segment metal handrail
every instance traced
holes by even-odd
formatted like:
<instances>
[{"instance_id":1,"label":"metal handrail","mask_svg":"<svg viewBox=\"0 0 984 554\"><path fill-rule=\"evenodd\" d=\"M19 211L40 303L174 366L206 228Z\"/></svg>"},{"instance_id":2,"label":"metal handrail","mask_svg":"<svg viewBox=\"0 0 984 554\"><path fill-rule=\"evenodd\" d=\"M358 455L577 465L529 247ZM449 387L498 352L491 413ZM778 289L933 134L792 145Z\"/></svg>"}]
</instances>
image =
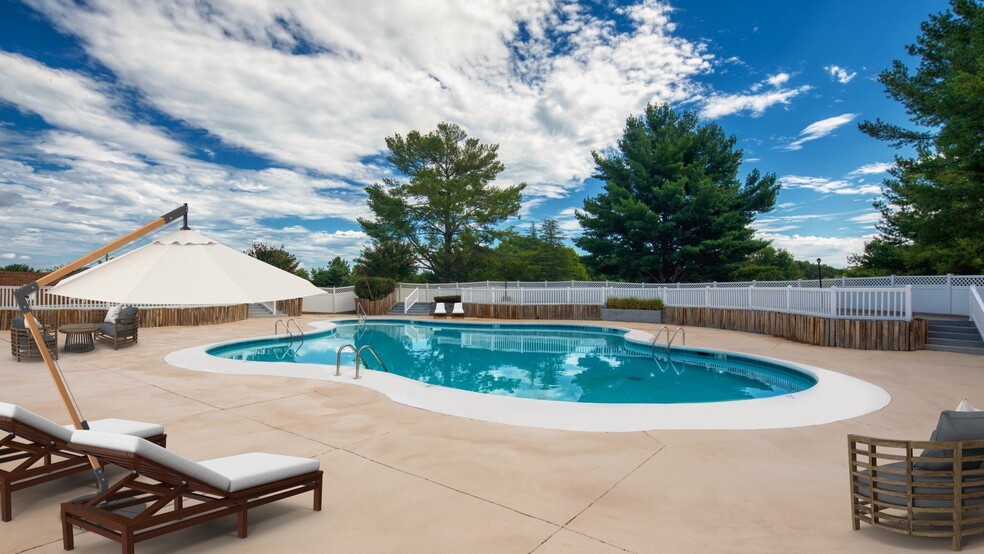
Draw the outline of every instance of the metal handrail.
<instances>
[{"instance_id":1,"label":"metal handrail","mask_svg":"<svg viewBox=\"0 0 984 554\"><path fill-rule=\"evenodd\" d=\"M289 326L282 319L278 319L275 323L275 336L279 334L279 328L282 324L287 333L290 335L291 339L293 339L293 334L290 330Z\"/></svg>"},{"instance_id":2,"label":"metal handrail","mask_svg":"<svg viewBox=\"0 0 984 554\"><path fill-rule=\"evenodd\" d=\"M655 354L656 343L664 331L666 332L669 342L669 328L664 325L658 330L651 343L651 354Z\"/></svg>"},{"instance_id":3,"label":"metal handrail","mask_svg":"<svg viewBox=\"0 0 984 554\"><path fill-rule=\"evenodd\" d=\"M286 321L285 328L289 329L290 324L293 323L296 330L301 337L302 341L305 337L305 333L299 326L295 319L291 318Z\"/></svg>"},{"instance_id":4,"label":"metal handrail","mask_svg":"<svg viewBox=\"0 0 984 554\"><path fill-rule=\"evenodd\" d=\"M347 348L351 349L355 354L355 379L361 378L360 373L360 362L364 363L364 358L362 354L362 351L367 349L375 358L382 367L385 372L389 372L388 368L375 351L370 345L364 345L357 349L355 345L351 344L346 344L338 349L336 357L336 372L335 376L341 376L340 365L340 359L343 351Z\"/></svg>"},{"instance_id":5,"label":"metal handrail","mask_svg":"<svg viewBox=\"0 0 984 554\"><path fill-rule=\"evenodd\" d=\"M665 330L667 337L666 349L669 350L673 342L678 334L682 333L682 344L686 346L686 335L684 327L678 327L671 334L669 328L664 325L658 330L651 343L651 352L655 354L656 343Z\"/></svg>"},{"instance_id":6,"label":"metal handrail","mask_svg":"<svg viewBox=\"0 0 984 554\"><path fill-rule=\"evenodd\" d=\"M668 333L667 349L669 349L673 342L676 337L676 335L682 332L683 333L682 342L683 345L686 345L686 335L684 327L678 327L673 333L671 337Z\"/></svg>"},{"instance_id":7,"label":"metal handrail","mask_svg":"<svg viewBox=\"0 0 984 554\"><path fill-rule=\"evenodd\" d=\"M364 345L358 349L356 363L356 378L359 378L359 360L362 359L364 364L364 358L362 355L362 351L367 349L373 355L377 361L382 367L385 372L389 372L388 368L385 364L380 358L374 349L369 345Z\"/></svg>"},{"instance_id":8,"label":"metal handrail","mask_svg":"<svg viewBox=\"0 0 984 554\"><path fill-rule=\"evenodd\" d=\"M358 352L354 344L346 344L338 349L336 359L336 372L335 376L341 376L340 367L340 360L342 353L346 348L350 348L356 355L356 364L358 369L358 361L359 357Z\"/></svg>"},{"instance_id":9,"label":"metal handrail","mask_svg":"<svg viewBox=\"0 0 984 554\"><path fill-rule=\"evenodd\" d=\"M358 319L359 317L360 326L365 326L367 321L368 315L364 308L361 304L357 302L356 305Z\"/></svg>"}]
</instances>

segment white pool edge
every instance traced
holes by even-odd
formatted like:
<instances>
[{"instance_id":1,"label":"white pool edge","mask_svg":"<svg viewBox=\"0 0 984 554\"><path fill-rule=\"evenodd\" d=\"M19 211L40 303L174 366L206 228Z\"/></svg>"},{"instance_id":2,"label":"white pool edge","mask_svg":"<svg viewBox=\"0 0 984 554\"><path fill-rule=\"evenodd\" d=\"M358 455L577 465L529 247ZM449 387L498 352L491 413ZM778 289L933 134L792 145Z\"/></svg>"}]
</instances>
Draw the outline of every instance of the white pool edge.
<instances>
[{"instance_id":1,"label":"white pool edge","mask_svg":"<svg viewBox=\"0 0 984 554\"><path fill-rule=\"evenodd\" d=\"M862 380L818 367L772 358L740 353L744 357L791 366L816 378L818 383L807 390L787 395L760 399L692 404L599 404L527 399L473 392L431 385L385 372L362 370L361 379L354 379L354 367L343 367L341 376L335 377L335 367L318 364L259 362L223 359L207 354L207 350L223 345L272 337L254 337L197 346L173 352L165 356L165 361L175 367L208 373L294 377L352 384L373 389L402 404L449 415L503 424L559 430L602 432L629 432L651 430L717 429L721 430L790 428L823 424L857 417L881 409L892 399L884 389ZM653 335L628 328L627 341L649 345ZM312 323L314 327L324 330L335 326L331 319Z\"/></svg>"}]
</instances>

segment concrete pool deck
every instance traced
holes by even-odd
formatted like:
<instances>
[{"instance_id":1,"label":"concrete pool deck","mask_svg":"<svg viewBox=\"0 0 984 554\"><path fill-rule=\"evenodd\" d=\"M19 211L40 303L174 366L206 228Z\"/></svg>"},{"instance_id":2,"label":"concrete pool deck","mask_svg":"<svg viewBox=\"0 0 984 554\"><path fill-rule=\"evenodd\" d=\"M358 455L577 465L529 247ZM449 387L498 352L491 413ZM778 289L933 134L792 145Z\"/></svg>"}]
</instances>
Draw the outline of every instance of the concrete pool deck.
<instances>
[{"instance_id":1,"label":"concrete pool deck","mask_svg":"<svg viewBox=\"0 0 984 554\"><path fill-rule=\"evenodd\" d=\"M861 531L851 531L846 468L846 434L853 433L900 439L927 439L942 409L952 409L966 396L977 406L984 405L984 357L938 352L878 352L816 347L767 336L687 327L687 345L736 351L826 368L876 384L891 394L892 402L881 410L852 419L808 427L762 430L669 430L610 433L562 431L519 427L449 416L396 403L379 392L346 383L297 378L228 375L187 371L166 364L165 354L200 344L271 334L274 320L256 319L227 325L141 329L139 343L114 351L101 343L89 354L61 354L59 362L87 419L117 417L164 423L170 449L195 460L258 450L318 458L325 472L324 510L313 512L306 494L251 511L249 538L237 540L232 517L140 543L138 552L538 552L627 552L726 551L735 552L948 551L950 540L905 537L863 526ZM91 491L90 476L86 473L13 493L14 521L0 524L0 552L62 552L58 503ZM0 400L16 403L58 421L69 421L43 364L0 358ZM76 532L77 553L119 552L119 545L95 534ZM984 536L966 538L964 551L984 551ZM651 333L658 325L624 324ZM310 315L298 319L303 325L326 317Z\"/></svg>"}]
</instances>

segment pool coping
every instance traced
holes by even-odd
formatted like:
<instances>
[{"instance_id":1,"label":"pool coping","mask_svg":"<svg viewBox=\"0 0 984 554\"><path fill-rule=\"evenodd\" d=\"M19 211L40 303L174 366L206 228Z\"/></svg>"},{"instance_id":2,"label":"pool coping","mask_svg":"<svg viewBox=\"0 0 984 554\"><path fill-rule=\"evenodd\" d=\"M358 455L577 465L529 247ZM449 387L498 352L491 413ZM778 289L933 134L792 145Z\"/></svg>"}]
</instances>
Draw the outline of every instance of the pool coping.
<instances>
[{"instance_id":1,"label":"pool coping","mask_svg":"<svg viewBox=\"0 0 984 554\"><path fill-rule=\"evenodd\" d=\"M669 429L702 429L706 430L775 429L818 425L857 417L883 408L892 400L887 391L868 382L826 369L780 359L740 353L744 357L765 362L785 364L814 377L818 383L807 390L785 395L759 399L689 404L600 404L528 399L466 391L433 385L384 372L363 369L359 380L354 379L354 366L343 366L342 376L335 376L335 368L320 364L261 362L224 359L207 354L208 349L249 340L263 340L274 336L262 336L212 343L179 350L165 355L165 361L174 367L211 373L293 377L351 384L373 389L399 403L443 414L503 424L559 430L600 432L628 432ZM605 324L597 326L627 330L626 341L648 346L654 338L652 334L630 328ZM352 320L348 317L311 322L321 332L333 328L335 321ZM489 325L488 323L459 321L455 324ZM709 349L687 347L688 350L714 352Z\"/></svg>"}]
</instances>

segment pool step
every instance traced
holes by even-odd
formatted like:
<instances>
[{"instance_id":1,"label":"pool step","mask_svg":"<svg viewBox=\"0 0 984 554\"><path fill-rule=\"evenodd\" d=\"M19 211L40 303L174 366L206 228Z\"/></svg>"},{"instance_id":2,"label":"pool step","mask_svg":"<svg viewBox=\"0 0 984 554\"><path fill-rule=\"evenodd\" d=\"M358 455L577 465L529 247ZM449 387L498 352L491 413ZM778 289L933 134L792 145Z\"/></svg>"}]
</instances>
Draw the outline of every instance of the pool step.
<instances>
[{"instance_id":1,"label":"pool step","mask_svg":"<svg viewBox=\"0 0 984 554\"><path fill-rule=\"evenodd\" d=\"M435 305L434 303L420 302L415 303L406 314L404 312L404 302L399 302L387 313L391 315L411 315L418 316L431 315L434 309Z\"/></svg>"},{"instance_id":2,"label":"pool step","mask_svg":"<svg viewBox=\"0 0 984 554\"><path fill-rule=\"evenodd\" d=\"M928 339L925 346L926 350L951 352L984 355L984 343L978 330L972 321L966 320L928 320L929 330Z\"/></svg>"}]
</instances>

